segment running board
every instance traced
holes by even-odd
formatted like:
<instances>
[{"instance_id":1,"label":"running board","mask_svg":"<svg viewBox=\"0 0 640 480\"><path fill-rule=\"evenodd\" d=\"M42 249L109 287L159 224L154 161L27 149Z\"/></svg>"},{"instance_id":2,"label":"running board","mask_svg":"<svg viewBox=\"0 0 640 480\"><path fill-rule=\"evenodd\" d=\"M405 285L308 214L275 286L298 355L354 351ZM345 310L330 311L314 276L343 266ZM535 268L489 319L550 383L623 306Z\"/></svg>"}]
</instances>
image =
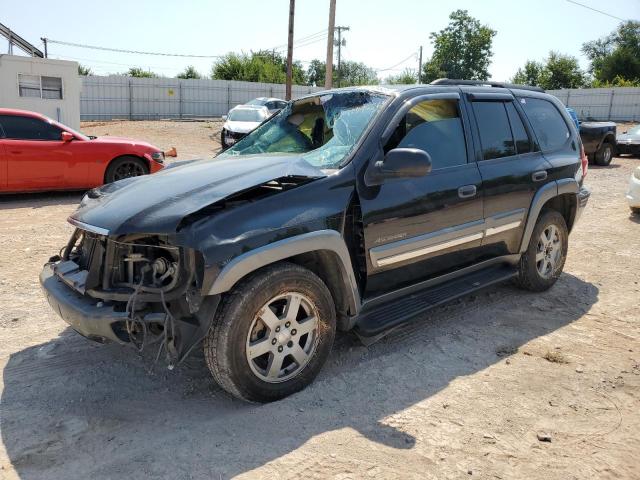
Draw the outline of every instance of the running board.
<instances>
[{"instance_id":1,"label":"running board","mask_svg":"<svg viewBox=\"0 0 640 480\"><path fill-rule=\"evenodd\" d=\"M516 276L518 272L516 267L512 265L496 265L472 273L459 278L453 279L371 308L367 310L366 305L356 321L355 332L366 345L374 342L386 334L392 328L409 321L428 310L442 304L493 284L505 281Z\"/></svg>"}]
</instances>

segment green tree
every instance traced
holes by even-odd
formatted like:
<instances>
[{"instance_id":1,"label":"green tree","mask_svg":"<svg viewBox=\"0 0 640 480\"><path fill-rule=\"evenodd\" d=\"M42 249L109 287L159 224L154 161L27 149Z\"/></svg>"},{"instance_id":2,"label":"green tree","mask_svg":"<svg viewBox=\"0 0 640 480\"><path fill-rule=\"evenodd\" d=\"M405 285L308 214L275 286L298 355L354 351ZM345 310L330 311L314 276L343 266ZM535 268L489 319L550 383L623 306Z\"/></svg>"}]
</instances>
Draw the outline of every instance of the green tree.
<instances>
[{"instance_id":1,"label":"green tree","mask_svg":"<svg viewBox=\"0 0 640 480\"><path fill-rule=\"evenodd\" d=\"M584 73L580 68L577 58L569 55L566 55L551 51L547 59L539 78L539 86L545 89L580 88L585 86L586 82L586 77Z\"/></svg>"},{"instance_id":2,"label":"green tree","mask_svg":"<svg viewBox=\"0 0 640 480\"><path fill-rule=\"evenodd\" d=\"M512 83L534 86L539 86L541 75L545 65L538 61L527 60L523 68L519 68L512 79Z\"/></svg>"},{"instance_id":3,"label":"green tree","mask_svg":"<svg viewBox=\"0 0 640 480\"><path fill-rule=\"evenodd\" d=\"M545 89L580 88L585 86L587 82L586 75L580 68L577 58L551 51L544 62L540 62L529 60L525 63L524 67L519 69L511 80L513 83L524 84L534 86L539 86Z\"/></svg>"},{"instance_id":4,"label":"green tree","mask_svg":"<svg viewBox=\"0 0 640 480\"><path fill-rule=\"evenodd\" d=\"M309 85L324 86L325 82L326 68L326 62L322 61L318 59L313 59L310 63L307 69L307 80Z\"/></svg>"},{"instance_id":5,"label":"green tree","mask_svg":"<svg viewBox=\"0 0 640 480\"><path fill-rule=\"evenodd\" d=\"M147 70L145 70L139 67L131 67L127 72L125 75L127 76L139 78L156 78L159 76L155 73Z\"/></svg>"},{"instance_id":6,"label":"green tree","mask_svg":"<svg viewBox=\"0 0 640 480\"><path fill-rule=\"evenodd\" d=\"M78 75L81 76L88 76L92 75L92 72L90 68L82 65L83 64L78 64Z\"/></svg>"},{"instance_id":7,"label":"green tree","mask_svg":"<svg viewBox=\"0 0 640 480\"><path fill-rule=\"evenodd\" d=\"M184 79L198 79L202 78L201 76L196 70L194 66L187 66L184 71L177 75L177 78Z\"/></svg>"},{"instance_id":8,"label":"green tree","mask_svg":"<svg viewBox=\"0 0 640 480\"><path fill-rule=\"evenodd\" d=\"M430 37L434 47L434 52L432 56L425 64L423 68L423 80L427 83L441 77L457 79L470 79L485 80L489 77L488 69L493 54L492 49L492 41L497 32L469 15L467 10L456 10L450 14L448 26L438 32L431 32Z\"/></svg>"},{"instance_id":9,"label":"green tree","mask_svg":"<svg viewBox=\"0 0 640 480\"><path fill-rule=\"evenodd\" d=\"M212 67L211 78L225 80L235 80L255 82L278 83L285 83L287 66L285 58L279 53L272 51L259 51L248 54L231 52L221 57ZM297 61L293 63L293 84L306 84L306 76L301 63Z\"/></svg>"},{"instance_id":10,"label":"green tree","mask_svg":"<svg viewBox=\"0 0 640 480\"><path fill-rule=\"evenodd\" d=\"M606 84L613 83L615 78L619 78L618 83L627 81L640 82L640 21L628 21L620 24L617 29L608 36L583 44L582 51L590 61L590 66L589 70L599 84Z\"/></svg>"},{"instance_id":11,"label":"green tree","mask_svg":"<svg viewBox=\"0 0 640 480\"><path fill-rule=\"evenodd\" d=\"M339 80L339 86L341 87L361 85L375 85L379 83L376 71L361 62L349 61L342 61L339 72L336 70L336 75L339 77L333 81L335 86Z\"/></svg>"},{"instance_id":12,"label":"green tree","mask_svg":"<svg viewBox=\"0 0 640 480\"><path fill-rule=\"evenodd\" d=\"M384 83L389 84L397 84L402 85L413 84L417 83L417 75L416 71L412 69L406 68L403 72L399 74L394 76L390 76L385 79Z\"/></svg>"}]
</instances>

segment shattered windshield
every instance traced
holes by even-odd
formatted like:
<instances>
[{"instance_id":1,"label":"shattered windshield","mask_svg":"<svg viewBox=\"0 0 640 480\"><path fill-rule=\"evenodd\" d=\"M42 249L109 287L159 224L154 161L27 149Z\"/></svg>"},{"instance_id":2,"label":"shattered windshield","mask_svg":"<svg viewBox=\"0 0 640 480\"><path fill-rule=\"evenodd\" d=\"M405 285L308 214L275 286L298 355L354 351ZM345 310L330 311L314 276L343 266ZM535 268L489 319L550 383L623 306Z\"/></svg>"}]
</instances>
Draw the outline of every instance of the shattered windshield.
<instances>
[{"instance_id":1,"label":"shattered windshield","mask_svg":"<svg viewBox=\"0 0 640 480\"><path fill-rule=\"evenodd\" d=\"M246 136L233 147L221 154L218 158L258 154L298 154L310 164L320 169L335 169L351 151L363 133L389 97L385 94L368 91L352 91L348 92L331 93L305 98L288 104L279 114Z\"/></svg>"}]
</instances>

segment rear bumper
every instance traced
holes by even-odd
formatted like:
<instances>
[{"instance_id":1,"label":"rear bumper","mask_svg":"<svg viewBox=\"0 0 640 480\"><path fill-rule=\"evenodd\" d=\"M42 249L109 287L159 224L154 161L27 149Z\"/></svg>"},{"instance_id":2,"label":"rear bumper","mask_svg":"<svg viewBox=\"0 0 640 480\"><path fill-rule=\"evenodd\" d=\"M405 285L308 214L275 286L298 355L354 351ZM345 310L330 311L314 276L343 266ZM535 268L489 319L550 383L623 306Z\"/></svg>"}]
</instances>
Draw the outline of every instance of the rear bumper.
<instances>
[{"instance_id":1,"label":"rear bumper","mask_svg":"<svg viewBox=\"0 0 640 480\"><path fill-rule=\"evenodd\" d=\"M592 192L587 188L582 186L577 194L577 203L576 216L574 221L574 225L578 221L587 205L589 199Z\"/></svg>"},{"instance_id":2,"label":"rear bumper","mask_svg":"<svg viewBox=\"0 0 640 480\"><path fill-rule=\"evenodd\" d=\"M40 275L41 286L50 306L61 318L80 334L90 339L101 342L112 341L122 344L128 343L125 338L119 337L116 332L121 331L121 327L127 318L127 312L117 312L113 308L87 296L80 294L65 284L59 277L55 275L51 264L46 264Z\"/></svg>"}]
</instances>

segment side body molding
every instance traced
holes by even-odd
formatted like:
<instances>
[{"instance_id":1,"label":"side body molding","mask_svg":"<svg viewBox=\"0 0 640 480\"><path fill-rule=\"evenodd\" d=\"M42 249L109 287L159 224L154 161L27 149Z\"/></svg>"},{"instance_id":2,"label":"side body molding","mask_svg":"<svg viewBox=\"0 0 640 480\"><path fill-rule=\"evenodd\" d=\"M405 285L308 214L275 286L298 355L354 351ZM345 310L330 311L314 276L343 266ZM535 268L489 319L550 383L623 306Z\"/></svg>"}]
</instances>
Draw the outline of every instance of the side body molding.
<instances>
[{"instance_id":1,"label":"side body molding","mask_svg":"<svg viewBox=\"0 0 640 480\"><path fill-rule=\"evenodd\" d=\"M563 180L549 182L540 189L533 198L529 213L520 248L520 253L524 253L528 246L536 222L545 203L556 196L569 193L577 194L579 190L578 182L574 179L561 179Z\"/></svg>"},{"instance_id":2,"label":"side body molding","mask_svg":"<svg viewBox=\"0 0 640 480\"><path fill-rule=\"evenodd\" d=\"M221 271L208 293L210 295L218 294L228 291L244 276L262 267L293 256L314 251L330 251L336 254L338 258L345 289L348 298L351 316L357 314L360 309L360 296L348 249L340 233L334 230L320 230L288 238L265 245L240 255L229 262Z\"/></svg>"}]
</instances>

